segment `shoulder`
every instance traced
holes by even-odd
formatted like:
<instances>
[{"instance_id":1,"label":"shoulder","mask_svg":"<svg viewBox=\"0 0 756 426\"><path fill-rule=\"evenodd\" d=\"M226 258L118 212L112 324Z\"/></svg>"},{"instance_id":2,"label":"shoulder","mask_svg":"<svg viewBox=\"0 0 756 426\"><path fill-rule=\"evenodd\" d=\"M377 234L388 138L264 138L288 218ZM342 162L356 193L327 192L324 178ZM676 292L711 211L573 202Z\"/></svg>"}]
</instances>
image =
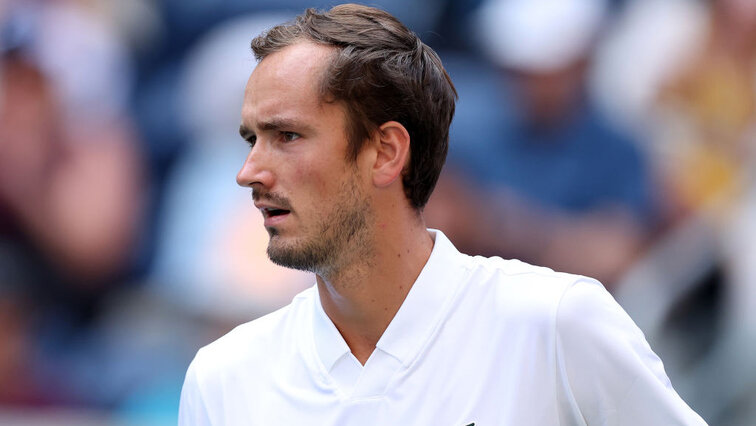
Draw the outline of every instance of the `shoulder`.
<instances>
[{"instance_id":1,"label":"shoulder","mask_svg":"<svg viewBox=\"0 0 756 426\"><path fill-rule=\"evenodd\" d=\"M684 402L674 390L661 361L648 344L642 332L609 293L598 282L587 280L576 281L561 298L556 319L557 372L562 392L570 397L565 398L567 410L577 413L590 424L706 424L703 420Z\"/></svg>"},{"instance_id":2,"label":"shoulder","mask_svg":"<svg viewBox=\"0 0 756 426\"><path fill-rule=\"evenodd\" d=\"M642 332L619 304L598 282L590 280L578 280L564 294L559 303L556 321L559 344L565 355L591 359L597 353L612 354L612 358L616 359L631 354L650 353L651 350Z\"/></svg>"},{"instance_id":3,"label":"shoulder","mask_svg":"<svg viewBox=\"0 0 756 426\"><path fill-rule=\"evenodd\" d=\"M506 260L499 257L477 257L469 257L468 263L470 271L469 282L471 286L510 303L523 304L533 303L539 305L546 304L553 307L558 305L565 292L577 282L582 281L595 281L587 277L555 271L546 267L536 266L517 260Z\"/></svg>"},{"instance_id":4,"label":"shoulder","mask_svg":"<svg viewBox=\"0 0 756 426\"><path fill-rule=\"evenodd\" d=\"M527 324L528 328L537 327L553 330L556 325L558 314L565 295L570 293L574 287L584 283L604 289L599 282L588 277L555 271L549 268L536 266L517 260L507 260L497 257L468 257L469 274L465 287L465 299L479 306L478 311L485 310L495 316L492 320L516 321L521 324Z\"/></svg>"},{"instance_id":5,"label":"shoulder","mask_svg":"<svg viewBox=\"0 0 756 426\"><path fill-rule=\"evenodd\" d=\"M302 322L308 320L310 303L314 293L310 288L296 296L292 303L280 309L256 319L238 326L223 336L200 349L192 362L192 368L201 376L221 377L227 373L239 369L262 364L267 359L275 357L294 343L297 339L296 333L303 331Z\"/></svg>"},{"instance_id":6,"label":"shoulder","mask_svg":"<svg viewBox=\"0 0 756 426\"><path fill-rule=\"evenodd\" d=\"M286 307L237 327L222 337L199 350L188 368L182 390L178 424L227 424L228 407L234 407L234 413L241 407L245 410L256 406L275 380L275 370L287 370L299 353L299 341L308 328L303 326L311 317L312 296L314 292L312 288L301 293Z\"/></svg>"}]
</instances>

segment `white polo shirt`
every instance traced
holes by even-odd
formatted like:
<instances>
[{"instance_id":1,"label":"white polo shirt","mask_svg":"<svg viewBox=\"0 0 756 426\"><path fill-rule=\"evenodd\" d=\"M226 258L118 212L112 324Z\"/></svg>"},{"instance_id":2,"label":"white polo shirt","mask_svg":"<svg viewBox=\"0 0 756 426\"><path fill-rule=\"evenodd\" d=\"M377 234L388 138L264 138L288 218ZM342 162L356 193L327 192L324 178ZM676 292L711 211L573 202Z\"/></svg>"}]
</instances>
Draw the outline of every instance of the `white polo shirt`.
<instances>
[{"instance_id":1,"label":"white polo shirt","mask_svg":"<svg viewBox=\"0 0 756 426\"><path fill-rule=\"evenodd\" d=\"M435 243L429 260L365 365L360 365L321 306L316 286L298 295L289 306L239 327L199 351L188 370L181 398L179 425L476 425L693 425L706 424L674 391L658 357L651 351L640 330L597 281L501 258L472 257L459 253L441 231L432 231Z\"/></svg>"}]
</instances>

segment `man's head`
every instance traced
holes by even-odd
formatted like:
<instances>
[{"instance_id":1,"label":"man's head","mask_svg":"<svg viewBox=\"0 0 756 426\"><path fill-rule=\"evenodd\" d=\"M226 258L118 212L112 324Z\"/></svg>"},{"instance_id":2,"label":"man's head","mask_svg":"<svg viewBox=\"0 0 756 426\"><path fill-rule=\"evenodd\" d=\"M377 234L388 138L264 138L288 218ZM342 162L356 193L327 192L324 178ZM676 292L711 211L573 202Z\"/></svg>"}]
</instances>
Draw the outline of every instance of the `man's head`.
<instances>
[{"instance_id":1,"label":"man's head","mask_svg":"<svg viewBox=\"0 0 756 426\"><path fill-rule=\"evenodd\" d=\"M380 125L389 121L397 121L406 128L411 140L409 161L402 175L404 190L411 206L419 210L425 205L436 183L448 151L448 133L455 107L456 92L437 54L393 16L381 10L359 5L345 4L324 12L309 9L292 22L275 27L252 41L252 48L258 61L300 41L308 41L321 45L333 47L333 54L321 78L318 88L322 102L343 104L346 109L347 131L350 147L348 154L351 160L356 158L365 142Z\"/></svg>"},{"instance_id":2,"label":"man's head","mask_svg":"<svg viewBox=\"0 0 756 426\"><path fill-rule=\"evenodd\" d=\"M341 270L348 265L369 260L374 253L378 222L407 220L402 216L420 210L427 200L438 177L447 151L449 123L453 114L455 92L436 55L390 15L368 7L346 5L321 13L309 10L293 23L276 27L253 41L253 48L260 62L250 77L245 93L241 132L252 148L237 178L238 184L252 188L256 206L261 209L270 238L268 254L273 261L284 266L312 271L322 275Z\"/></svg>"}]
</instances>

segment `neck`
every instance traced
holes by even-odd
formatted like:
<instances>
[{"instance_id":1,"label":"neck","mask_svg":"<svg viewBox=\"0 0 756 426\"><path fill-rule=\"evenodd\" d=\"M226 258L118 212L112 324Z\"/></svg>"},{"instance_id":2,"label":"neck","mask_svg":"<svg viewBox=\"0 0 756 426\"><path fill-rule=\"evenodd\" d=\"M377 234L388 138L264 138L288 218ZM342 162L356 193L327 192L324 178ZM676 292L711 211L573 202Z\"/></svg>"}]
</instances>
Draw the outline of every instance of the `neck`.
<instances>
[{"instance_id":1,"label":"neck","mask_svg":"<svg viewBox=\"0 0 756 426\"><path fill-rule=\"evenodd\" d=\"M370 253L351 254L352 260L333 273L318 275L317 280L321 303L326 313L337 328L357 359L364 364L372 353L378 341L400 307L428 259L433 246L433 242L420 215L408 208L399 218L396 214L386 217L376 215L371 236Z\"/></svg>"}]
</instances>

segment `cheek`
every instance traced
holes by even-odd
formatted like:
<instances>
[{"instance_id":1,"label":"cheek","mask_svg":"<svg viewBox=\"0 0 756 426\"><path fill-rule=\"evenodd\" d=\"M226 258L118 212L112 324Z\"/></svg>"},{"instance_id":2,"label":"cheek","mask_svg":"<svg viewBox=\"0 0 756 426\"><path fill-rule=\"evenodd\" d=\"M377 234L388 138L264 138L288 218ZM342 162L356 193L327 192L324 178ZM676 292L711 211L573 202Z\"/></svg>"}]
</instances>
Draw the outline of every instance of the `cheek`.
<instances>
[{"instance_id":1,"label":"cheek","mask_svg":"<svg viewBox=\"0 0 756 426\"><path fill-rule=\"evenodd\" d=\"M330 194L337 183L336 179L331 167L315 162L310 162L304 161L295 169L294 178L297 185L295 189L302 192L303 197L317 201L330 198L333 194Z\"/></svg>"}]
</instances>

